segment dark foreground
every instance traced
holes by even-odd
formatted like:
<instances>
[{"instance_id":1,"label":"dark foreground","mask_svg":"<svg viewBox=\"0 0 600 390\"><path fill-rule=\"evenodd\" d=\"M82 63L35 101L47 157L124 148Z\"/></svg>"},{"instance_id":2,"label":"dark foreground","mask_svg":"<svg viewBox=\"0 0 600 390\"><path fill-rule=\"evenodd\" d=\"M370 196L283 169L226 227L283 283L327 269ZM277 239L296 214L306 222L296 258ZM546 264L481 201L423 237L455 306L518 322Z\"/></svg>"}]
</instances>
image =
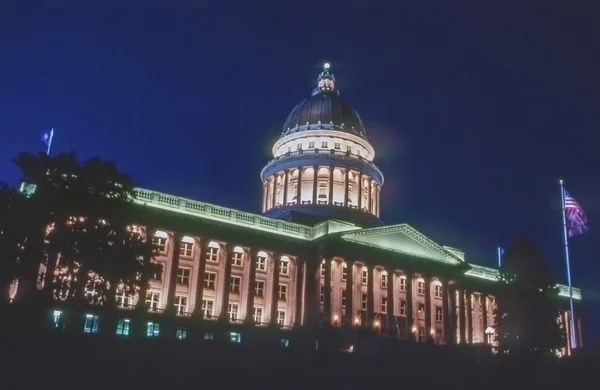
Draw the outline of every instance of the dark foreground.
<instances>
[{"instance_id":1,"label":"dark foreground","mask_svg":"<svg viewBox=\"0 0 600 390\"><path fill-rule=\"evenodd\" d=\"M542 363L522 362L501 362L494 358L483 358L478 361L449 349L408 345L403 354L369 356L359 353L330 352L306 350L300 351L287 348L260 348L222 343L194 343L171 340L115 339L79 336L54 335L43 340L29 339L0 340L2 363L0 390L25 389L102 390L133 389L264 389L439 389L599 389L600 366L597 359L585 358Z\"/></svg>"}]
</instances>

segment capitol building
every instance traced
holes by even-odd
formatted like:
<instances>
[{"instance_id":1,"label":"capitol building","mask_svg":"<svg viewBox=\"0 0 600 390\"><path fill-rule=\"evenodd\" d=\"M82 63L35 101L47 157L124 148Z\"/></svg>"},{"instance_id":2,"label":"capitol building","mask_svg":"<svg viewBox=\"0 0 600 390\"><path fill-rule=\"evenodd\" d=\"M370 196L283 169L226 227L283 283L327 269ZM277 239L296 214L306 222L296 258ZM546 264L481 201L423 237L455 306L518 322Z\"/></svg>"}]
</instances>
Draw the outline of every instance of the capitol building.
<instances>
[{"instance_id":1,"label":"capitol building","mask_svg":"<svg viewBox=\"0 0 600 390\"><path fill-rule=\"evenodd\" d=\"M161 267L142 296L121 294L117 297L118 317L109 329L104 326L102 314L91 307L82 315L80 333L112 333L122 337L195 338L206 340L223 337L242 344L262 330L278 333L277 340L285 347L292 347L310 330L338 330L352 340L352 331L368 330L377 338L445 345L454 344L491 344L495 343L494 315L498 269L470 263L463 250L432 241L426 234L407 224L384 225L381 220L380 194L384 189L384 176L375 163L376 152L368 140L365 126L358 113L340 92L327 63L318 77L315 89L291 111L284 123L281 136L272 147L273 157L259 174L262 184L261 213L250 213L139 187L135 201L140 216L135 225L147 238L152 237L159 251L154 259ZM54 327L66 328L63 308L58 304L52 308ZM560 285L560 298L567 308L569 292L566 286ZM566 310L560 320L568 334L570 314ZM581 301L581 290L574 289L574 299ZM349 341L339 347L352 349L353 342ZM565 340L564 353L570 352L570 344ZM135 308L145 307L141 315Z\"/></svg>"}]
</instances>

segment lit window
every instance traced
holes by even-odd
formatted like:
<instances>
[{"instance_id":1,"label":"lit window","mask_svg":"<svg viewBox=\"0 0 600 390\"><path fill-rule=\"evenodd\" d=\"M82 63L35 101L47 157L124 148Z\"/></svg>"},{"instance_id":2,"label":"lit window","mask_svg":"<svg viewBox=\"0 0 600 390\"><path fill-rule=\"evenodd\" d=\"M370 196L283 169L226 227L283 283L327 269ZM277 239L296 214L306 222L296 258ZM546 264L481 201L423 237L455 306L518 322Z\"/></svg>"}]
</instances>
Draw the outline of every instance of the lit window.
<instances>
[{"instance_id":1,"label":"lit window","mask_svg":"<svg viewBox=\"0 0 600 390\"><path fill-rule=\"evenodd\" d=\"M210 272L206 272L204 276L204 288L207 289L211 290L215 290L216 278L216 273Z\"/></svg>"},{"instance_id":2,"label":"lit window","mask_svg":"<svg viewBox=\"0 0 600 390\"><path fill-rule=\"evenodd\" d=\"M279 274L282 275L288 275L289 269L289 261L287 260L283 260L282 258L279 263Z\"/></svg>"},{"instance_id":3,"label":"lit window","mask_svg":"<svg viewBox=\"0 0 600 390\"><path fill-rule=\"evenodd\" d=\"M232 265L239 267L241 267L243 263L242 262L242 256L243 254L238 252L234 252L233 254L232 261Z\"/></svg>"},{"instance_id":4,"label":"lit window","mask_svg":"<svg viewBox=\"0 0 600 390\"><path fill-rule=\"evenodd\" d=\"M257 270L262 271L266 271L266 257L262 256L259 256L257 259L257 265L256 263L257 269Z\"/></svg>"},{"instance_id":5,"label":"lit window","mask_svg":"<svg viewBox=\"0 0 600 390\"><path fill-rule=\"evenodd\" d=\"M147 337L158 337L160 332L160 327L158 323L150 322L148 322L147 325Z\"/></svg>"},{"instance_id":6,"label":"lit window","mask_svg":"<svg viewBox=\"0 0 600 390\"><path fill-rule=\"evenodd\" d=\"M176 294L175 299L175 307L177 315L184 315L187 311L187 297L181 296L177 296Z\"/></svg>"},{"instance_id":7,"label":"lit window","mask_svg":"<svg viewBox=\"0 0 600 390\"><path fill-rule=\"evenodd\" d=\"M288 348L290 343L289 339L281 339L280 345L284 348Z\"/></svg>"},{"instance_id":8,"label":"lit window","mask_svg":"<svg viewBox=\"0 0 600 390\"><path fill-rule=\"evenodd\" d=\"M361 310L367 310L367 303L368 299L367 294L363 293L361 297Z\"/></svg>"},{"instance_id":9,"label":"lit window","mask_svg":"<svg viewBox=\"0 0 600 390\"><path fill-rule=\"evenodd\" d=\"M423 319L425 316L425 305L423 303L419 303L418 306L418 317L419 319Z\"/></svg>"},{"instance_id":10,"label":"lit window","mask_svg":"<svg viewBox=\"0 0 600 390\"><path fill-rule=\"evenodd\" d=\"M400 283L399 285L400 291L406 291L406 277L402 277L399 279Z\"/></svg>"},{"instance_id":11,"label":"lit window","mask_svg":"<svg viewBox=\"0 0 600 390\"><path fill-rule=\"evenodd\" d=\"M153 238L153 243L157 252L157 253L165 255L167 251L167 238L165 237L160 236L156 236L154 237Z\"/></svg>"},{"instance_id":12,"label":"lit window","mask_svg":"<svg viewBox=\"0 0 600 390\"><path fill-rule=\"evenodd\" d=\"M254 282L254 296L257 297L263 297L264 295L264 282L262 281L258 281L258 280Z\"/></svg>"},{"instance_id":13,"label":"lit window","mask_svg":"<svg viewBox=\"0 0 600 390\"><path fill-rule=\"evenodd\" d=\"M117 335L128 336L129 334L130 324L130 320L128 319L119 319L117 323L117 327L116 332Z\"/></svg>"},{"instance_id":14,"label":"lit window","mask_svg":"<svg viewBox=\"0 0 600 390\"><path fill-rule=\"evenodd\" d=\"M381 273L380 276L380 280L381 288L387 288L388 275L383 273Z\"/></svg>"},{"instance_id":15,"label":"lit window","mask_svg":"<svg viewBox=\"0 0 600 390\"><path fill-rule=\"evenodd\" d=\"M282 310L278 310L277 313L277 324L280 326L284 326L285 324L285 322L286 312Z\"/></svg>"},{"instance_id":16,"label":"lit window","mask_svg":"<svg viewBox=\"0 0 600 390\"><path fill-rule=\"evenodd\" d=\"M363 268L362 273L362 284L365 285L368 283L368 270L365 268Z\"/></svg>"},{"instance_id":17,"label":"lit window","mask_svg":"<svg viewBox=\"0 0 600 390\"><path fill-rule=\"evenodd\" d=\"M286 301L287 299L287 285L281 284L279 284L278 296L280 301Z\"/></svg>"},{"instance_id":18,"label":"lit window","mask_svg":"<svg viewBox=\"0 0 600 390\"><path fill-rule=\"evenodd\" d=\"M342 309L345 309L346 307L347 297L346 290L344 290L342 289L341 295L342 301L341 306L342 304Z\"/></svg>"},{"instance_id":19,"label":"lit window","mask_svg":"<svg viewBox=\"0 0 600 390\"><path fill-rule=\"evenodd\" d=\"M121 289L122 290L118 290L115 296L116 303L118 308L128 308L133 305L134 296L128 294L124 291Z\"/></svg>"},{"instance_id":20,"label":"lit window","mask_svg":"<svg viewBox=\"0 0 600 390\"><path fill-rule=\"evenodd\" d=\"M55 325L55 327L59 327L62 315L62 311L58 310L54 310L53 313L53 321Z\"/></svg>"},{"instance_id":21,"label":"lit window","mask_svg":"<svg viewBox=\"0 0 600 390\"><path fill-rule=\"evenodd\" d=\"M228 307L228 315L231 322L233 322L237 321L238 317L238 305L236 304L229 304Z\"/></svg>"},{"instance_id":22,"label":"lit window","mask_svg":"<svg viewBox=\"0 0 600 390\"><path fill-rule=\"evenodd\" d=\"M217 248L209 247L207 250L206 259L207 261L216 262L218 261L218 250Z\"/></svg>"},{"instance_id":23,"label":"lit window","mask_svg":"<svg viewBox=\"0 0 600 390\"><path fill-rule=\"evenodd\" d=\"M334 148L338 150L342 149L341 148L341 144L339 142L335 142L334 144Z\"/></svg>"},{"instance_id":24,"label":"lit window","mask_svg":"<svg viewBox=\"0 0 600 390\"><path fill-rule=\"evenodd\" d=\"M230 280L230 292L232 293L239 294L240 292L240 290L241 278L236 276L232 276Z\"/></svg>"},{"instance_id":25,"label":"lit window","mask_svg":"<svg viewBox=\"0 0 600 390\"><path fill-rule=\"evenodd\" d=\"M97 315L87 314L85 318L84 329L84 333L96 333L98 332L99 322L99 318Z\"/></svg>"},{"instance_id":26,"label":"lit window","mask_svg":"<svg viewBox=\"0 0 600 390\"><path fill-rule=\"evenodd\" d=\"M310 149L315 148L315 143L314 141L310 141L308 147Z\"/></svg>"},{"instance_id":27,"label":"lit window","mask_svg":"<svg viewBox=\"0 0 600 390\"><path fill-rule=\"evenodd\" d=\"M160 293L156 292L148 292L146 298L146 306L149 312L150 311L157 311L159 307L160 301Z\"/></svg>"},{"instance_id":28,"label":"lit window","mask_svg":"<svg viewBox=\"0 0 600 390\"><path fill-rule=\"evenodd\" d=\"M344 283L347 279L348 275L348 268L346 264L344 263L342 266L342 271L341 278Z\"/></svg>"},{"instance_id":29,"label":"lit window","mask_svg":"<svg viewBox=\"0 0 600 390\"><path fill-rule=\"evenodd\" d=\"M213 301L204 299L203 301L202 299L202 306L203 317L207 319L211 318L213 314Z\"/></svg>"},{"instance_id":30,"label":"lit window","mask_svg":"<svg viewBox=\"0 0 600 390\"><path fill-rule=\"evenodd\" d=\"M253 319L256 325L257 324L261 324L262 322L262 312L263 312L262 308L258 307L254 307L253 310Z\"/></svg>"},{"instance_id":31,"label":"lit window","mask_svg":"<svg viewBox=\"0 0 600 390\"><path fill-rule=\"evenodd\" d=\"M387 313L387 297L381 297L381 313Z\"/></svg>"},{"instance_id":32,"label":"lit window","mask_svg":"<svg viewBox=\"0 0 600 390\"><path fill-rule=\"evenodd\" d=\"M183 257L192 257L193 249L194 244L190 242L181 242L180 249L180 256Z\"/></svg>"},{"instance_id":33,"label":"lit window","mask_svg":"<svg viewBox=\"0 0 600 390\"><path fill-rule=\"evenodd\" d=\"M407 302L405 300L401 300L400 303L400 316L406 316L407 308Z\"/></svg>"},{"instance_id":34,"label":"lit window","mask_svg":"<svg viewBox=\"0 0 600 390\"><path fill-rule=\"evenodd\" d=\"M443 321L442 308L440 307L436 307L435 310L435 314L436 322L441 322Z\"/></svg>"},{"instance_id":35,"label":"lit window","mask_svg":"<svg viewBox=\"0 0 600 390\"><path fill-rule=\"evenodd\" d=\"M422 281L418 281L417 284L417 294L420 295L425 295L425 283Z\"/></svg>"},{"instance_id":36,"label":"lit window","mask_svg":"<svg viewBox=\"0 0 600 390\"><path fill-rule=\"evenodd\" d=\"M204 340L214 340L214 333L210 332L205 332L204 335Z\"/></svg>"},{"instance_id":37,"label":"lit window","mask_svg":"<svg viewBox=\"0 0 600 390\"><path fill-rule=\"evenodd\" d=\"M442 286L437 284L435 285L434 286L434 297L437 298L442 298Z\"/></svg>"},{"instance_id":38,"label":"lit window","mask_svg":"<svg viewBox=\"0 0 600 390\"><path fill-rule=\"evenodd\" d=\"M325 263L326 265L325 261L322 261L321 265L320 266L320 270L321 278L325 278Z\"/></svg>"},{"instance_id":39,"label":"lit window","mask_svg":"<svg viewBox=\"0 0 600 390\"><path fill-rule=\"evenodd\" d=\"M185 286L189 286L190 277L191 273L191 269L179 267L177 271L177 284L183 285Z\"/></svg>"},{"instance_id":40,"label":"lit window","mask_svg":"<svg viewBox=\"0 0 600 390\"><path fill-rule=\"evenodd\" d=\"M230 341L233 343L237 344L241 343L241 333L235 332L230 332Z\"/></svg>"},{"instance_id":41,"label":"lit window","mask_svg":"<svg viewBox=\"0 0 600 390\"><path fill-rule=\"evenodd\" d=\"M176 338L182 340L187 338L187 328L182 326L177 326L176 333Z\"/></svg>"},{"instance_id":42,"label":"lit window","mask_svg":"<svg viewBox=\"0 0 600 390\"><path fill-rule=\"evenodd\" d=\"M328 142L326 141L322 141L321 146L321 148L328 148Z\"/></svg>"},{"instance_id":43,"label":"lit window","mask_svg":"<svg viewBox=\"0 0 600 390\"><path fill-rule=\"evenodd\" d=\"M320 303L323 304L324 302L324 287L322 284L320 287Z\"/></svg>"}]
</instances>

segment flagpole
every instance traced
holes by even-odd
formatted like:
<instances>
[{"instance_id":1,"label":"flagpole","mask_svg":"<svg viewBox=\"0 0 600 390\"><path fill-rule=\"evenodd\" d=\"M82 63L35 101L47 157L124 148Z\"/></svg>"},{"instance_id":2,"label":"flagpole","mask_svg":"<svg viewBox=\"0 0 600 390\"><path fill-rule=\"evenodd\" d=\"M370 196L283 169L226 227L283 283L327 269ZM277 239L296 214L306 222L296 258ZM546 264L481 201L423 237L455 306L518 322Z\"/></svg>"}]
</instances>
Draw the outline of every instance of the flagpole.
<instances>
[{"instance_id":1,"label":"flagpole","mask_svg":"<svg viewBox=\"0 0 600 390\"><path fill-rule=\"evenodd\" d=\"M571 348L573 349L577 348L577 340L575 332L576 332L574 306L573 302L572 285L571 278L570 261L568 243L568 236L567 225L566 212L565 193L564 184L562 179L559 180L561 194L562 208L563 230L564 240L565 258L567 273L567 277L569 292L569 300L571 315L570 327L571 341Z\"/></svg>"},{"instance_id":2,"label":"flagpole","mask_svg":"<svg viewBox=\"0 0 600 390\"><path fill-rule=\"evenodd\" d=\"M502 255L503 249L501 247L497 247L497 253L498 263L498 267L501 268L502 264Z\"/></svg>"},{"instance_id":3,"label":"flagpole","mask_svg":"<svg viewBox=\"0 0 600 390\"><path fill-rule=\"evenodd\" d=\"M48 138L47 147L47 155L50 155L51 148L53 136L54 136L54 132L53 127L50 131Z\"/></svg>"}]
</instances>

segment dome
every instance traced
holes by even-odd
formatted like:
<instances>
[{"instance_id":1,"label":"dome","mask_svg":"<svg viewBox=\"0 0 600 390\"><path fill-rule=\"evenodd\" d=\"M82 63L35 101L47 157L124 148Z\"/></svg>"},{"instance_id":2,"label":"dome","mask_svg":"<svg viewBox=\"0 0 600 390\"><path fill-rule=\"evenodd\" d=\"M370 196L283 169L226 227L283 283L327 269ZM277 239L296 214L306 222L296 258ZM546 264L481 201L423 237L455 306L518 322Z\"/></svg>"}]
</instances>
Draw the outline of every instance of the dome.
<instances>
[{"instance_id":1,"label":"dome","mask_svg":"<svg viewBox=\"0 0 600 390\"><path fill-rule=\"evenodd\" d=\"M357 112L348 101L340 97L340 95L335 85L335 78L329 72L327 67L319 76L317 88L313 92L312 96L304 100L296 106L288 116L283 128L282 137L301 131L325 129L343 131L360 137L366 140L365 128Z\"/></svg>"}]
</instances>

